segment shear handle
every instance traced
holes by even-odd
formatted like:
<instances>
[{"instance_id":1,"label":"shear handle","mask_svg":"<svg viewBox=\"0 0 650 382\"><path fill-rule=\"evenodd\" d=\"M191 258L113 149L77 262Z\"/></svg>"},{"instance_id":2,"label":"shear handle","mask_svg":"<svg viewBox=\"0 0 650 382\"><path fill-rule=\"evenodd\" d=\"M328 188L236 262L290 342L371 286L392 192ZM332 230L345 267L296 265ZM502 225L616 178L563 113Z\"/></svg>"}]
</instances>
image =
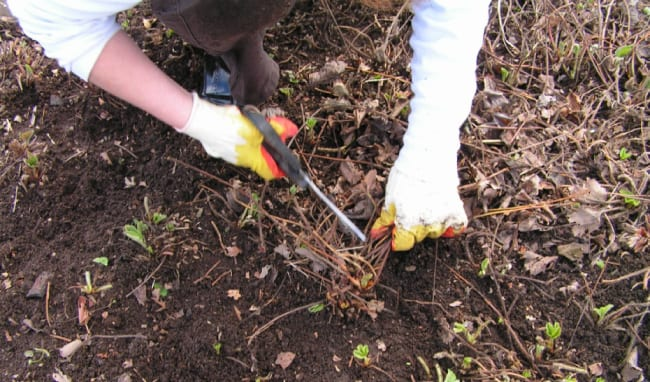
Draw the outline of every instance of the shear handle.
<instances>
[{"instance_id":1,"label":"shear handle","mask_svg":"<svg viewBox=\"0 0 650 382\"><path fill-rule=\"evenodd\" d=\"M278 134L262 114L253 107L246 106L242 109L242 113L248 118L264 137L263 146L275 161L279 167L291 181L303 188L307 188L308 184L306 174L302 171L300 163L287 146L283 142Z\"/></svg>"}]
</instances>

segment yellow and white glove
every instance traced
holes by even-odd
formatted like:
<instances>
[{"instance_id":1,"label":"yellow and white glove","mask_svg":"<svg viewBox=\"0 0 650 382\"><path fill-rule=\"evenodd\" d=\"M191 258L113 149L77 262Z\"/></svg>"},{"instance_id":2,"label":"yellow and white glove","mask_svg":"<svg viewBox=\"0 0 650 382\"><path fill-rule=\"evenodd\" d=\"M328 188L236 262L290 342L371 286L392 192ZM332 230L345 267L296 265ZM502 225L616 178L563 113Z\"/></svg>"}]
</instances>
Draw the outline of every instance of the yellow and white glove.
<instances>
[{"instance_id":1,"label":"yellow and white glove","mask_svg":"<svg viewBox=\"0 0 650 382\"><path fill-rule=\"evenodd\" d=\"M476 89L476 57L482 45L484 30L487 23L490 0L413 0L412 5L413 17L410 43L413 49L413 57L411 61L411 88L414 95L410 103L409 127L403 138L403 147L388 177L383 210L371 229L371 236L376 237L391 233L393 250L399 251L408 250L425 238L450 237L463 231L468 221L458 192L457 153L460 146L459 129L469 114Z\"/></svg>"},{"instance_id":2,"label":"yellow and white glove","mask_svg":"<svg viewBox=\"0 0 650 382\"><path fill-rule=\"evenodd\" d=\"M193 106L190 118L184 127L178 131L198 140L210 156L222 159L235 165L251 169L264 179L268 180L282 177L284 174L262 145L263 137L250 120L241 113L237 106L218 106L200 98L197 94L193 92ZM297 133L298 129L294 123L283 117L273 117L268 120L283 141Z\"/></svg>"}]
</instances>

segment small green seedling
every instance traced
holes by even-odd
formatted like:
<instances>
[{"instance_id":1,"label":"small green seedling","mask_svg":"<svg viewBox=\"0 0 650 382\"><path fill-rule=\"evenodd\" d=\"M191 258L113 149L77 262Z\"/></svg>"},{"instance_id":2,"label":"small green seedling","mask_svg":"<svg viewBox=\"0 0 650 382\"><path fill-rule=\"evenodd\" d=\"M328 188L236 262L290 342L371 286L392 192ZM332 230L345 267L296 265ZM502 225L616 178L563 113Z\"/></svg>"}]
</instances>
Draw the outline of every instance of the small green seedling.
<instances>
[{"instance_id":1,"label":"small green seedling","mask_svg":"<svg viewBox=\"0 0 650 382\"><path fill-rule=\"evenodd\" d=\"M97 257L92 260L93 262L104 266L108 266L109 262L109 261L108 257L102 256L104 257Z\"/></svg>"},{"instance_id":2,"label":"small green seedling","mask_svg":"<svg viewBox=\"0 0 650 382\"><path fill-rule=\"evenodd\" d=\"M607 304L607 305L599 307L593 309L594 314L597 318L597 325L600 326L603 322L608 314L614 306L615 305L609 304Z\"/></svg>"},{"instance_id":3,"label":"small green seedling","mask_svg":"<svg viewBox=\"0 0 650 382\"><path fill-rule=\"evenodd\" d=\"M634 193L629 190L625 188L624 188L620 190L620 194L623 195L625 205L629 208L635 208L640 206L641 204L640 200L636 198Z\"/></svg>"},{"instance_id":4,"label":"small green seedling","mask_svg":"<svg viewBox=\"0 0 650 382\"><path fill-rule=\"evenodd\" d=\"M90 295L91 294L95 294L112 288L112 284L108 284L98 287L94 287L92 283L92 279L91 274L88 270L84 274L85 280L85 284L80 287L82 293Z\"/></svg>"},{"instance_id":5,"label":"small green seedling","mask_svg":"<svg viewBox=\"0 0 650 382\"><path fill-rule=\"evenodd\" d=\"M26 158L25 159L25 163L29 168L34 169L38 168L39 162L38 156L37 155L32 153L28 153Z\"/></svg>"},{"instance_id":6,"label":"small green seedling","mask_svg":"<svg viewBox=\"0 0 650 382\"><path fill-rule=\"evenodd\" d=\"M623 160L624 161L629 159L633 156L632 155L625 147L622 147L619 151L619 159Z\"/></svg>"},{"instance_id":7,"label":"small green seedling","mask_svg":"<svg viewBox=\"0 0 650 382\"><path fill-rule=\"evenodd\" d=\"M165 37L169 39L170 38L173 36L174 36L175 32L173 29L170 28L165 30Z\"/></svg>"},{"instance_id":8,"label":"small green seedling","mask_svg":"<svg viewBox=\"0 0 650 382\"><path fill-rule=\"evenodd\" d=\"M444 379L444 382L460 382L460 381L454 372L450 369L449 370L448 368L447 373Z\"/></svg>"},{"instance_id":9,"label":"small green seedling","mask_svg":"<svg viewBox=\"0 0 650 382\"><path fill-rule=\"evenodd\" d=\"M500 70L501 76L501 78L502 82L506 82L510 75L510 73L507 68L503 67L502 66Z\"/></svg>"},{"instance_id":10,"label":"small green seedling","mask_svg":"<svg viewBox=\"0 0 650 382\"><path fill-rule=\"evenodd\" d=\"M623 58L628 56L632 53L633 49L633 45L625 45L620 47L615 50L615 57L618 58Z\"/></svg>"},{"instance_id":11,"label":"small green seedling","mask_svg":"<svg viewBox=\"0 0 650 382\"><path fill-rule=\"evenodd\" d=\"M152 215L152 222L156 225L157 225L163 222L167 217L167 215L158 212L154 212Z\"/></svg>"},{"instance_id":12,"label":"small green seedling","mask_svg":"<svg viewBox=\"0 0 650 382\"><path fill-rule=\"evenodd\" d=\"M146 243L145 233L148 228L146 223L137 219L133 219L133 224L128 224L123 227L123 232L128 238L137 243L145 249L151 254L153 253L153 248Z\"/></svg>"},{"instance_id":13,"label":"small green seedling","mask_svg":"<svg viewBox=\"0 0 650 382\"><path fill-rule=\"evenodd\" d=\"M364 367L370 366L371 360L369 356L369 349L368 345L364 344L358 344L354 350L353 351L353 357L361 361Z\"/></svg>"},{"instance_id":14,"label":"small green seedling","mask_svg":"<svg viewBox=\"0 0 650 382\"><path fill-rule=\"evenodd\" d=\"M552 323L548 322L545 327L545 333L548 340L548 347L551 352L555 351L556 340L560 337L561 333L561 326L559 322Z\"/></svg>"},{"instance_id":15,"label":"small green seedling","mask_svg":"<svg viewBox=\"0 0 650 382\"><path fill-rule=\"evenodd\" d=\"M528 379L532 378L533 375L531 370L527 369L526 369L522 371L522 377Z\"/></svg>"},{"instance_id":16,"label":"small green seedling","mask_svg":"<svg viewBox=\"0 0 650 382\"><path fill-rule=\"evenodd\" d=\"M468 356L464 356L466 357L463 357L462 365L461 367L466 370L470 369L473 361L473 358Z\"/></svg>"},{"instance_id":17,"label":"small green seedling","mask_svg":"<svg viewBox=\"0 0 650 382\"><path fill-rule=\"evenodd\" d=\"M283 87L278 89L280 93L284 95L288 98L292 98L290 97L293 95L294 89L290 87Z\"/></svg>"},{"instance_id":18,"label":"small green seedling","mask_svg":"<svg viewBox=\"0 0 650 382\"><path fill-rule=\"evenodd\" d=\"M369 284L373 278L374 277L372 273L365 273L360 280L360 286L365 289L366 288L368 288Z\"/></svg>"},{"instance_id":19,"label":"small green seedling","mask_svg":"<svg viewBox=\"0 0 650 382\"><path fill-rule=\"evenodd\" d=\"M38 348L36 347L32 349L24 351L24 355L27 359L30 366L35 364L39 366L42 366L44 360L50 357L50 354L48 350L43 348Z\"/></svg>"},{"instance_id":20,"label":"small green seedling","mask_svg":"<svg viewBox=\"0 0 650 382\"><path fill-rule=\"evenodd\" d=\"M606 379L602 377L597 377L595 380L595 382L606 382Z\"/></svg>"},{"instance_id":21,"label":"small green seedling","mask_svg":"<svg viewBox=\"0 0 650 382\"><path fill-rule=\"evenodd\" d=\"M568 376L561 379L561 382L577 382L577 377L576 379L575 375L572 374Z\"/></svg>"},{"instance_id":22,"label":"small green seedling","mask_svg":"<svg viewBox=\"0 0 650 382\"><path fill-rule=\"evenodd\" d=\"M309 130L313 129L316 125L317 123L317 119L312 117L309 117L306 121L306 128Z\"/></svg>"},{"instance_id":23,"label":"small green seedling","mask_svg":"<svg viewBox=\"0 0 650 382\"><path fill-rule=\"evenodd\" d=\"M490 262L489 258L486 257L486 258L482 260L480 265L480 269L478 273L478 276L482 278L486 276Z\"/></svg>"},{"instance_id":24,"label":"small green seedling","mask_svg":"<svg viewBox=\"0 0 650 382\"><path fill-rule=\"evenodd\" d=\"M291 196L295 196L298 191L298 186L294 184L290 186L289 191L289 192Z\"/></svg>"},{"instance_id":25,"label":"small green seedling","mask_svg":"<svg viewBox=\"0 0 650 382\"><path fill-rule=\"evenodd\" d=\"M471 344L475 344L480 336L482 331L488 326L490 322L495 323L491 321L487 321L481 323L474 333L471 332L466 324L457 322L454 323L453 327L453 331L458 334L463 334L468 342Z\"/></svg>"},{"instance_id":26,"label":"small green seedling","mask_svg":"<svg viewBox=\"0 0 650 382\"><path fill-rule=\"evenodd\" d=\"M217 342L212 345L212 347L218 356L221 354L222 344L221 342Z\"/></svg>"},{"instance_id":27,"label":"small green seedling","mask_svg":"<svg viewBox=\"0 0 650 382\"><path fill-rule=\"evenodd\" d=\"M154 282L153 285L153 289L157 291L158 295L160 298L164 298L168 296L169 292L169 291L163 284L158 282Z\"/></svg>"},{"instance_id":28,"label":"small green seedling","mask_svg":"<svg viewBox=\"0 0 650 382\"><path fill-rule=\"evenodd\" d=\"M605 262L601 259L597 259L594 264L600 269L603 270L605 267Z\"/></svg>"},{"instance_id":29,"label":"small green seedling","mask_svg":"<svg viewBox=\"0 0 650 382\"><path fill-rule=\"evenodd\" d=\"M248 204L242 213L238 221L238 227L242 228L249 224L253 223L257 218L259 214L258 206L260 199L259 195L256 193L252 193L251 198L250 204Z\"/></svg>"},{"instance_id":30,"label":"small green seedling","mask_svg":"<svg viewBox=\"0 0 650 382\"><path fill-rule=\"evenodd\" d=\"M325 308L325 304L323 303L318 303L313 305L308 308L308 311L313 314L321 312Z\"/></svg>"}]
</instances>

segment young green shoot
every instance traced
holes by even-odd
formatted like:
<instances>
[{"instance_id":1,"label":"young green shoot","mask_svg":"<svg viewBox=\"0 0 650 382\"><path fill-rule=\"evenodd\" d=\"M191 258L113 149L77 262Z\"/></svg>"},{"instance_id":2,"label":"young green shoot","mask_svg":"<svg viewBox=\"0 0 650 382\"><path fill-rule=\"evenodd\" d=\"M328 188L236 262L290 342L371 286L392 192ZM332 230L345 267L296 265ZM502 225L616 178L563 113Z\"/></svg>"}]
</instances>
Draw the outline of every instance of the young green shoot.
<instances>
[{"instance_id":1,"label":"young green shoot","mask_svg":"<svg viewBox=\"0 0 650 382\"><path fill-rule=\"evenodd\" d=\"M526 369L522 371L522 377L526 379L528 379L532 378L533 375L531 370L527 369Z\"/></svg>"},{"instance_id":2,"label":"young green shoot","mask_svg":"<svg viewBox=\"0 0 650 382\"><path fill-rule=\"evenodd\" d=\"M133 219L133 224L128 224L123 227L123 231L124 235L144 248L148 253L153 254L153 248L149 245L147 243L145 236L145 232L148 228L146 223L137 219Z\"/></svg>"},{"instance_id":3,"label":"young green shoot","mask_svg":"<svg viewBox=\"0 0 650 382\"><path fill-rule=\"evenodd\" d=\"M309 117L306 121L306 126L307 130L311 130L312 129L316 126L317 122L317 119L312 117Z\"/></svg>"},{"instance_id":4,"label":"young green shoot","mask_svg":"<svg viewBox=\"0 0 650 382\"><path fill-rule=\"evenodd\" d=\"M641 204L640 200L636 198L634 193L629 190L625 188L624 188L620 190L620 194L624 197L624 201L625 205L629 208L635 208L640 206Z\"/></svg>"},{"instance_id":5,"label":"young green shoot","mask_svg":"<svg viewBox=\"0 0 650 382\"><path fill-rule=\"evenodd\" d=\"M369 349L368 345L364 344L358 344L354 350L353 351L353 355L357 360L361 361L363 366L366 367L370 366L371 360L369 356Z\"/></svg>"},{"instance_id":6,"label":"young green shoot","mask_svg":"<svg viewBox=\"0 0 650 382\"><path fill-rule=\"evenodd\" d=\"M506 82L508 79L510 75L510 73L507 68L503 67L502 66L500 70L501 76L501 80L502 82Z\"/></svg>"},{"instance_id":7,"label":"young green shoot","mask_svg":"<svg viewBox=\"0 0 650 382\"><path fill-rule=\"evenodd\" d=\"M455 333L464 335L467 341L471 344L475 344L480 336L482 331L488 326L490 322L495 323L489 320L485 322L482 322L476 330L472 333L468 327L469 323L463 323L455 322L452 329Z\"/></svg>"},{"instance_id":8,"label":"young green shoot","mask_svg":"<svg viewBox=\"0 0 650 382\"><path fill-rule=\"evenodd\" d=\"M611 310L614 306L615 305L609 304L599 307L593 309L594 315L596 316L597 320L597 325L600 326L602 325L607 315Z\"/></svg>"},{"instance_id":9,"label":"young green shoot","mask_svg":"<svg viewBox=\"0 0 650 382\"><path fill-rule=\"evenodd\" d=\"M621 147L618 153L619 157L619 159L624 161L629 159L632 157L632 153L630 153L625 147Z\"/></svg>"},{"instance_id":10,"label":"young green shoot","mask_svg":"<svg viewBox=\"0 0 650 382\"><path fill-rule=\"evenodd\" d=\"M163 284L158 282L154 282L153 285L153 289L157 291L157 293L160 298L164 298L168 296L169 292L169 291Z\"/></svg>"},{"instance_id":11,"label":"young green shoot","mask_svg":"<svg viewBox=\"0 0 650 382\"><path fill-rule=\"evenodd\" d=\"M461 367L466 370L470 369L473 361L473 358L469 356L464 356L466 357L463 357L462 365Z\"/></svg>"},{"instance_id":12,"label":"young green shoot","mask_svg":"<svg viewBox=\"0 0 650 382\"><path fill-rule=\"evenodd\" d=\"M163 222L167 217L167 215L158 212L154 212L152 215L152 222L156 225L157 225Z\"/></svg>"},{"instance_id":13,"label":"young green shoot","mask_svg":"<svg viewBox=\"0 0 650 382\"><path fill-rule=\"evenodd\" d=\"M454 372L450 369L449 370L448 368L447 373L444 379L444 382L460 382L460 381Z\"/></svg>"},{"instance_id":14,"label":"young green shoot","mask_svg":"<svg viewBox=\"0 0 650 382\"><path fill-rule=\"evenodd\" d=\"M556 340L560 337L561 333L561 326L559 322L552 323L548 322L545 327L545 333L547 338L549 350L553 353L555 350Z\"/></svg>"},{"instance_id":15,"label":"young green shoot","mask_svg":"<svg viewBox=\"0 0 650 382\"><path fill-rule=\"evenodd\" d=\"M27 358L29 367L34 364L42 366L44 359L50 357L50 354L48 350L43 348L34 347L33 349L27 350L24 352L24 356Z\"/></svg>"},{"instance_id":16,"label":"young green shoot","mask_svg":"<svg viewBox=\"0 0 650 382\"><path fill-rule=\"evenodd\" d=\"M254 223L257 218L259 213L258 211L258 207L260 199L259 195L256 193L252 193L251 198L250 204L248 204L242 213L238 221L238 227L242 228L249 224Z\"/></svg>"},{"instance_id":17,"label":"young green shoot","mask_svg":"<svg viewBox=\"0 0 650 382\"><path fill-rule=\"evenodd\" d=\"M311 313L313 314L321 312L325 308L325 304L321 302L313 305L308 308L309 313Z\"/></svg>"},{"instance_id":18,"label":"young green shoot","mask_svg":"<svg viewBox=\"0 0 650 382\"><path fill-rule=\"evenodd\" d=\"M34 169L38 168L39 162L38 156L37 155L32 153L28 153L26 158L25 159L25 163L29 168Z\"/></svg>"},{"instance_id":19,"label":"young green shoot","mask_svg":"<svg viewBox=\"0 0 650 382\"><path fill-rule=\"evenodd\" d=\"M109 261L108 257L103 256L101 257L97 257L92 260L93 262L104 266L108 266L109 262Z\"/></svg>"},{"instance_id":20,"label":"young green shoot","mask_svg":"<svg viewBox=\"0 0 650 382\"><path fill-rule=\"evenodd\" d=\"M93 286L92 281L91 273L87 270L84 274L85 280L85 284L81 286L80 287L82 293L90 295L90 294L94 294L99 293L112 288L112 284L108 284L98 287Z\"/></svg>"},{"instance_id":21,"label":"young green shoot","mask_svg":"<svg viewBox=\"0 0 650 382\"><path fill-rule=\"evenodd\" d=\"M222 344L221 342L217 342L213 344L212 347L217 355L219 356L221 354Z\"/></svg>"},{"instance_id":22,"label":"young green shoot","mask_svg":"<svg viewBox=\"0 0 650 382\"><path fill-rule=\"evenodd\" d=\"M480 269L478 273L478 276L482 278L486 276L487 274L488 268L490 263L490 259L486 257L486 258L482 260L480 265Z\"/></svg>"}]
</instances>

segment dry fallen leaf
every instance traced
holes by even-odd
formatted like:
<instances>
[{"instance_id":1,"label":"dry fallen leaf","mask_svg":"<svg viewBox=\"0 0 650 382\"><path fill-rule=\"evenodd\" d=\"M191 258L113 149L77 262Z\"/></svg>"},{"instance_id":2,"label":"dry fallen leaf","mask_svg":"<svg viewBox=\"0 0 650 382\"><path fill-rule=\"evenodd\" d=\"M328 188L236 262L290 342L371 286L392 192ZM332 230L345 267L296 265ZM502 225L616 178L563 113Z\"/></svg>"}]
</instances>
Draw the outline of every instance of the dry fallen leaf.
<instances>
[{"instance_id":1,"label":"dry fallen leaf","mask_svg":"<svg viewBox=\"0 0 650 382\"><path fill-rule=\"evenodd\" d=\"M295 358L295 353L289 352L282 352L277 355L276 361L275 359L275 364L280 366L283 370L289 367Z\"/></svg>"},{"instance_id":2,"label":"dry fallen leaf","mask_svg":"<svg viewBox=\"0 0 650 382\"><path fill-rule=\"evenodd\" d=\"M232 258L237 257L242 252L240 248L235 246L228 246L230 247L226 247L226 251L225 255Z\"/></svg>"},{"instance_id":3,"label":"dry fallen leaf","mask_svg":"<svg viewBox=\"0 0 650 382\"><path fill-rule=\"evenodd\" d=\"M88 299L84 296L79 296L78 299L77 303L78 311L78 321L80 325L86 325L91 317L89 312L88 309Z\"/></svg>"},{"instance_id":4,"label":"dry fallen leaf","mask_svg":"<svg viewBox=\"0 0 650 382\"><path fill-rule=\"evenodd\" d=\"M227 296L234 299L236 301L240 299L241 297L240 291L237 289L231 289L227 291Z\"/></svg>"},{"instance_id":5,"label":"dry fallen leaf","mask_svg":"<svg viewBox=\"0 0 650 382\"><path fill-rule=\"evenodd\" d=\"M542 256L530 250L526 250L521 256L524 261L524 267L530 274L534 276L539 274L547 270L558 258L557 256Z\"/></svg>"},{"instance_id":6,"label":"dry fallen leaf","mask_svg":"<svg viewBox=\"0 0 650 382\"><path fill-rule=\"evenodd\" d=\"M601 221L600 217L602 213L602 210L588 207L581 207L568 215L569 222L575 223L572 227L573 236L580 237L588 233L590 233L598 229Z\"/></svg>"}]
</instances>

